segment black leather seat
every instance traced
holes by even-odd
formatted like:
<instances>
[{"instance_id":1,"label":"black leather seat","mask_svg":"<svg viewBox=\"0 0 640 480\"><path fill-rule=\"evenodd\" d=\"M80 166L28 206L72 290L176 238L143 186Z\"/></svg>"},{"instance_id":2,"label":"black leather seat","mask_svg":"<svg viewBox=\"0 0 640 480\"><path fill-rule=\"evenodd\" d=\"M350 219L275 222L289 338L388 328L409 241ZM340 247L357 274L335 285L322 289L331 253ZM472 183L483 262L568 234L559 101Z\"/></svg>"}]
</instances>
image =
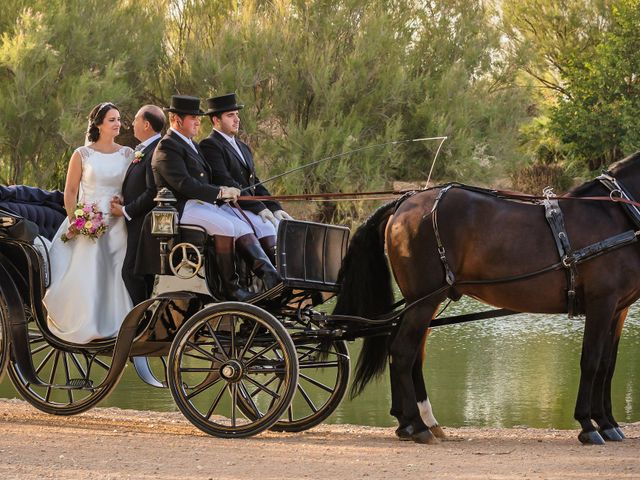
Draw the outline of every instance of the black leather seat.
<instances>
[{"instance_id":1,"label":"black leather seat","mask_svg":"<svg viewBox=\"0 0 640 480\"><path fill-rule=\"evenodd\" d=\"M22 185L10 186L4 186L0 185L0 207L12 213L27 219L33 222L38 226L40 235L50 240L52 240L60 225L64 220L66 216L63 193L59 191L50 191L34 187Z\"/></svg>"},{"instance_id":2,"label":"black leather seat","mask_svg":"<svg viewBox=\"0 0 640 480\"><path fill-rule=\"evenodd\" d=\"M209 240L209 236L203 227L197 225L187 224L179 224L179 241L175 243L183 242L190 243L197 247L201 251L203 251Z\"/></svg>"}]
</instances>

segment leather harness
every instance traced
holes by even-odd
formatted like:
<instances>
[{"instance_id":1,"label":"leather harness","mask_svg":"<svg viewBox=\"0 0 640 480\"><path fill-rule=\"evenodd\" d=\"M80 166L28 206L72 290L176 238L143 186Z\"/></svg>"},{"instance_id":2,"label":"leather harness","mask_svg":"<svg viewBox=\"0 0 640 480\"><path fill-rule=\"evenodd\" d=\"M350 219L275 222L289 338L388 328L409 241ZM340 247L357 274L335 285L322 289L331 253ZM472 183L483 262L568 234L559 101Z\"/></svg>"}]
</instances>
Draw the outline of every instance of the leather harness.
<instances>
[{"instance_id":1,"label":"leather harness","mask_svg":"<svg viewBox=\"0 0 640 480\"><path fill-rule=\"evenodd\" d=\"M445 271L445 279L450 288L450 297L456 299L460 296L453 288L456 284L486 284L501 283L529 278L538 274L557 269L557 266L565 269L567 280L567 309L569 318L573 317L577 311L575 286L578 274L577 265L587 260L637 241L640 231L629 230L577 250L572 248L564 222L564 217L558 201L558 197L554 197L551 189L545 189L541 204L545 209L545 217L549 226L560 258L560 262L549 267L532 273L501 279L457 282L454 274L450 267L446 257L446 252L440 236L437 219L438 207L447 192L454 188L460 188L479 193L514 201L522 201L540 205L539 197L528 198L522 195L509 196L495 191L456 183L452 183L444 186L438 194L431 210L432 224L440 258ZM628 192L621 183L607 172L596 178L602 185L609 190L611 200L615 201L616 197L624 199L628 202L620 202L624 210L636 227L640 228L640 210Z\"/></svg>"}]
</instances>

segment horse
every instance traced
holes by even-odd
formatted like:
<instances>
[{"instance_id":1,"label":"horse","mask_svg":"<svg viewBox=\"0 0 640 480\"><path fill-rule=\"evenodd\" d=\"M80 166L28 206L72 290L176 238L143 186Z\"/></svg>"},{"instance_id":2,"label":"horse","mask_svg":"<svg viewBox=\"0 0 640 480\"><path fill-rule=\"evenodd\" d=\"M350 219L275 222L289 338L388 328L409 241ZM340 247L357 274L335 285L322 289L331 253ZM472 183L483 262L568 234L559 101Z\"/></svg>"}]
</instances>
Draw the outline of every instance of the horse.
<instances>
[{"instance_id":1,"label":"horse","mask_svg":"<svg viewBox=\"0 0 640 480\"><path fill-rule=\"evenodd\" d=\"M476 188L450 185L423 190L381 206L354 234L344 259L340 274L341 287L333 314L374 317L391 311L394 303L389 265L407 305L390 336L375 336L366 339L358 361L352 392L354 397L389 364L392 395L391 413L398 421L397 437L427 444L437 441L421 414L428 400L421 369L424 344L430 323L442 302L466 295L493 306L519 312L553 314L569 312L567 269L562 268L558 246L539 203L494 195ZM578 441L587 444L603 444L607 441L621 441L624 435L612 413L611 385L620 337L628 309L640 296L640 249L634 242L638 225L600 180L594 179L572 190L558 199L564 216L565 233L575 251L626 232L632 239L624 245L602 252L574 265L576 312L585 316L578 390L573 418L581 425ZM640 156L640 151L612 165L608 174L622 185L629 199L640 199Z\"/></svg>"}]
</instances>

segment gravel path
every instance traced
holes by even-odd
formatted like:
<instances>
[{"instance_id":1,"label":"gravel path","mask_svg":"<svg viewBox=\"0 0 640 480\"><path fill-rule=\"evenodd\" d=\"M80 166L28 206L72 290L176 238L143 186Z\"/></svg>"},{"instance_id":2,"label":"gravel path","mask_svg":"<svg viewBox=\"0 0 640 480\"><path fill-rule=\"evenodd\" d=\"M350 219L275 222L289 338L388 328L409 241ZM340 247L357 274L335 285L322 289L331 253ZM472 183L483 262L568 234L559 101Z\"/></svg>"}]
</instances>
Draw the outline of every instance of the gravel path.
<instances>
[{"instance_id":1,"label":"gravel path","mask_svg":"<svg viewBox=\"0 0 640 480\"><path fill-rule=\"evenodd\" d=\"M640 479L640 422L625 426L626 441L602 446L581 446L577 440L577 430L550 430L523 428L504 429L446 428L448 440L435 445L420 445L396 440L392 428L367 427L347 425L322 425L306 432L295 434L267 432L249 439L225 440L206 436L186 421L180 414L100 408L75 417L59 417L43 414L19 400L0 400L0 475L4 478L34 479L49 478L90 479L299 479L303 478L344 480L358 478L385 479L420 478L449 479L507 479L516 478L539 479Z\"/></svg>"}]
</instances>

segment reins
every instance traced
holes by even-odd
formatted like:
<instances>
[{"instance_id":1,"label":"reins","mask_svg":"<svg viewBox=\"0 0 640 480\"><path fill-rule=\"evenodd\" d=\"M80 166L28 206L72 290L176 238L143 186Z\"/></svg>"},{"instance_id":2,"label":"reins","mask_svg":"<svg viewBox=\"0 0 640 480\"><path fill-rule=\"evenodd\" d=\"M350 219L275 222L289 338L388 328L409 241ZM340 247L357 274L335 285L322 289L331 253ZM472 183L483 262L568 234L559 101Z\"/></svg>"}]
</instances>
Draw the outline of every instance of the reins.
<instances>
[{"instance_id":1,"label":"reins","mask_svg":"<svg viewBox=\"0 0 640 480\"><path fill-rule=\"evenodd\" d=\"M255 196L242 196L238 197L238 201L249 200L275 200L284 201L329 200L375 200L399 197L411 193L417 193L443 187L442 186L425 189L387 190L381 191L359 192L341 192L287 195ZM545 200L554 200L563 201L567 200L592 201L599 201L628 204L635 207L640 208L640 202L614 195L613 192L608 196L586 196L582 197L574 196L543 196L523 194L508 191L498 190L481 189L476 187L471 187L461 184L449 184L481 193L483 193L507 200L518 200L526 202L534 203ZM362 197L374 197L372 198L360 198Z\"/></svg>"}]
</instances>

